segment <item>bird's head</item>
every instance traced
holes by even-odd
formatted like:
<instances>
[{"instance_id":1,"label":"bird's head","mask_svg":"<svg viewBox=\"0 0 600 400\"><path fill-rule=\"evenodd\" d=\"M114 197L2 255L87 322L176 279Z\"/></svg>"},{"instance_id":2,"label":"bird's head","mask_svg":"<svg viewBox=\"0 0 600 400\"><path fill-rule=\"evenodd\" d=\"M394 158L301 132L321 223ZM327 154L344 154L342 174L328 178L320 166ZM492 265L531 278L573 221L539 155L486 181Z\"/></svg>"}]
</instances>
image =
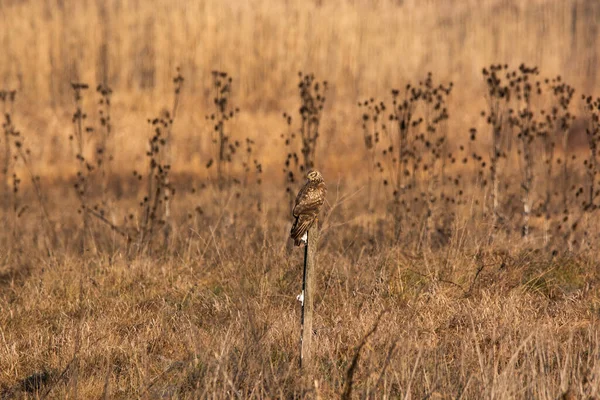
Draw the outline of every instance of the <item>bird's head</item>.
<instances>
[{"instance_id":1,"label":"bird's head","mask_svg":"<svg viewBox=\"0 0 600 400\"><path fill-rule=\"evenodd\" d=\"M316 170L310 170L307 175L307 179L311 182L317 182L315 183L321 182L325 181L324 180L320 172Z\"/></svg>"}]
</instances>

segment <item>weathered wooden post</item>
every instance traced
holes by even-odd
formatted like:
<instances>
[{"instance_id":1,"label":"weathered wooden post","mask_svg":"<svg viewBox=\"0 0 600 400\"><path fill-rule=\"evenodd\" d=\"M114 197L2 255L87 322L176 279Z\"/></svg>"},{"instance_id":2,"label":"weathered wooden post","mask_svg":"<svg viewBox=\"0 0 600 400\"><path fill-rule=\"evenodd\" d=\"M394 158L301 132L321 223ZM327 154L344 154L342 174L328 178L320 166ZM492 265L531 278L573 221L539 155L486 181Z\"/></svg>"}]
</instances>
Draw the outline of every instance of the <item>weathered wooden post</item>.
<instances>
[{"instance_id":1,"label":"weathered wooden post","mask_svg":"<svg viewBox=\"0 0 600 400\"><path fill-rule=\"evenodd\" d=\"M315 290L315 280L316 260L317 246L319 237L318 224L318 220L315 221L308 230L307 234L307 238L305 246L304 267L302 292L300 299L302 305L301 320L300 359L299 361L301 369L310 369L312 362L312 346L313 324L313 310Z\"/></svg>"},{"instance_id":2,"label":"weathered wooden post","mask_svg":"<svg viewBox=\"0 0 600 400\"><path fill-rule=\"evenodd\" d=\"M321 174L315 170L310 170L307 175L307 181L298 194L292 213L295 218L290 234L296 246L305 245L304 267L302 293L297 297L302 306L301 319L300 364L300 369L309 370L311 366L312 355L313 298L315 291L315 285L316 255L319 236L318 229L318 215L321 207L324 203L327 190L325 183Z\"/></svg>"}]
</instances>

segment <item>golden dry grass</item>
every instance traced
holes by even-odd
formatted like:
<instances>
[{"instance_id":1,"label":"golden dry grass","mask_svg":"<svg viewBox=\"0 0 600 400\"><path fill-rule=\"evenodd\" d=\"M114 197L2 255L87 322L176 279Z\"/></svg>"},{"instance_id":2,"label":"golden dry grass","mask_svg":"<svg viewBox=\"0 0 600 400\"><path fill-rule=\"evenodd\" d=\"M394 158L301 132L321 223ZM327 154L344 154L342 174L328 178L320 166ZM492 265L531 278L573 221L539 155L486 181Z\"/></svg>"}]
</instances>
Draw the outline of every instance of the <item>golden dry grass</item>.
<instances>
[{"instance_id":1,"label":"golden dry grass","mask_svg":"<svg viewBox=\"0 0 600 400\"><path fill-rule=\"evenodd\" d=\"M298 371L299 308L294 298L301 281L300 254L286 252L282 244L287 223L274 223L264 214L258 224L228 227L216 226L216 237L201 229L182 253L130 260L117 253L87 259L63 257L57 260L34 257L29 244L13 250L2 276L2 340L0 381L6 397L26 398L25 381L35 373L48 374L38 393L55 398L100 398L207 398L338 397L347 381L346 374L358 344L383 310L387 311L361 354L352 389L357 397L466 398L555 398L570 388L581 398L597 398L600 343L598 339L599 277L594 255L549 260L546 255L520 248L518 243L496 243L492 248L511 249L502 256L489 251L478 261L471 250L477 240L473 238L449 245L448 254L411 257L396 249L374 248L366 244L344 245L358 236L356 232L325 235L319 261L315 330L315 381L304 381ZM480 263L486 266L475 281L474 277Z\"/></svg>"},{"instance_id":2,"label":"golden dry grass","mask_svg":"<svg viewBox=\"0 0 600 400\"><path fill-rule=\"evenodd\" d=\"M532 235L526 239L520 236L520 168L516 151L503 163L503 223L493 228L489 212L490 192L475 176L484 168L472 160L445 172L461 181L432 188L453 197L451 201L426 202L424 179L419 179L412 211L397 223L391 192L376 173L371 189L369 157L363 146L362 113L355 104L371 96L390 101L390 90L424 78L430 69L438 82L455 82L448 104L449 152L469 143L469 127L479 127L478 141L467 149L488 156L491 135L479 113L486 107L481 69L493 62L538 64L546 77L561 75L581 93L599 94L597 22L600 8L594 1L299 1L73 1L8 1L0 3L0 87L18 90L12 118L31 152L29 166L18 158L2 178L0 250L0 399L19 398L147 398L338 398L351 389L352 398L515 399L600 398L600 281L597 208L587 209L570 193L568 214L560 208L560 193L587 182L582 160L589 151L584 143L570 154L578 156L569 181L563 182L559 169L545 182L543 164L536 165L535 204L543 197L546 187L556 187L551 211L532 215ZM297 370L300 308L295 299L301 288L302 250L289 248L290 223L282 169L287 151L279 135L289 130L280 114L290 111L298 128L297 70L311 72L330 83L316 160L329 186L328 202L322 215L315 316L315 366L309 377ZM105 78L113 90L111 162L105 189L99 175L89 174L88 207L105 210L106 222L94 217L84 223L72 182L81 165L74 159L72 82L98 83ZM145 121L170 108L173 100L172 76L179 65L185 80L171 142L172 182L176 189L168 222L143 245L136 233L143 230L147 140L154 132ZM234 78L232 102L242 110L227 126L236 139L254 138L253 156L263 164L263 174L249 173L249 183L219 191L206 164L214 155L213 126L204 117L212 111L211 70L228 71ZM89 135L84 153L91 159L99 141L98 96L90 89L82 101L96 132ZM27 169L40 176L42 199L38 199ZM130 243L107 225L106 220L134 235ZM13 171L23 181L18 192L11 195ZM131 171L143 171L140 183ZM230 168L240 177L239 162Z\"/></svg>"}]
</instances>

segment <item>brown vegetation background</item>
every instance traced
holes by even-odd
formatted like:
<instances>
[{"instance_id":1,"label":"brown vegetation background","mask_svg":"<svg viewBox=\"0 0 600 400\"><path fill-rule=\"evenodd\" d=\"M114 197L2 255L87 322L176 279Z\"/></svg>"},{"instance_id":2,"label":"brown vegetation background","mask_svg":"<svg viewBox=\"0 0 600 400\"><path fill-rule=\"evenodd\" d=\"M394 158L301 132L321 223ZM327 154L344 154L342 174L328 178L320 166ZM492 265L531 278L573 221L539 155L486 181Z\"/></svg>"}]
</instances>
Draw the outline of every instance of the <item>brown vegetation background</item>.
<instances>
[{"instance_id":1,"label":"brown vegetation background","mask_svg":"<svg viewBox=\"0 0 600 400\"><path fill-rule=\"evenodd\" d=\"M429 70L442 82L452 81L462 89L453 94L451 110L462 110L450 119L452 133L459 136L476 123L483 101L482 67L496 62L542 66L545 76L561 75L583 93L598 93L598 30L599 6L593 1L360 1L245 1L80 1L5 1L2 14L0 82L5 89L19 89L19 110L27 116L23 120L34 140L57 136L56 144L38 150L48 163L49 173L60 175L62 159L52 158L68 133L73 104L70 83L76 81L94 84L106 80L114 91L116 135L128 162L131 155L143 152L143 121L168 103L175 66L180 66L187 80L177 135L177 170L198 170L206 150L207 126L203 121L213 98L209 95L211 70L225 70L236 79L235 99L242 111L240 128L260 141L261 149L270 148L282 129L281 111L295 109L296 71L312 72L331 83L329 115L324 122L328 135L348 156L355 144L350 139L357 123L352 116L358 99L389 96L389 90L423 78ZM200 149L194 156L181 151L181 147ZM345 165L333 170L339 173Z\"/></svg>"},{"instance_id":2,"label":"brown vegetation background","mask_svg":"<svg viewBox=\"0 0 600 400\"><path fill-rule=\"evenodd\" d=\"M278 1L0 0L0 90L17 90L15 103L3 102L30 153L11 164L11 173L2 174L0 253L0 399L260 398L549 399L600 399L600 266L597 198L586 205L574 194L585 181L586 119L580 94L600 96L600 3L593 0L342 0ZM502 228L491 222L489 190L476 175L482 160L448 170L459 183L435 187L419 180L412 211L400 216L382 175L374 174L362 132L363 112L356 104L371 97L391 103L391 90L424 80L430 70L437 82L453 82L446 125L451 152L469 144L470 127L478 128L477 142L467 149L488 159L492 131L480 114L488 106L482 69L493 63L538 65L544 77L560 76L577 90L571 110L578 116L571 129L574 172L563 182L558 166L547 180L538 164L535 204L554 186L552 208L532 214L532 235L525 239L520 233L519 172L516 154L506 162ZM322 215L315 315L315 362L312 371L298 371L299 307L295 297L301 289L303 251L289 246L289 199L282 171L288 150L280 135L298 131L298 71L329 82L315 161L330 189ZM233 79L231 102L241 110L226 126L238 140L254 139L252 157L261 163L262 173L253 170L241 184L220 190L208 162L215 157L214 124L205 118L214 111L213 72L226 70ZM81 168L73 139L75 104L72 86L77 81L91 85L81 101L95 130L83 152L93 155L101 125L96 84L111 86L112 160L105 179L90 174L84 200L72 187ZM151 237L144 216L148 142L155 130L146 121L171 111L177 66L185 79L168 141L171 172L164 184L169 212ZM432 208L423 191L429 186L453 197ZM297 175L289 186L294 194L303 182ZM558 198L569 191L568 212ZM227 170L242 178L241 163ZM295 119L289 128L282 115L285 111Z\"/></svg>"}]
</instances>

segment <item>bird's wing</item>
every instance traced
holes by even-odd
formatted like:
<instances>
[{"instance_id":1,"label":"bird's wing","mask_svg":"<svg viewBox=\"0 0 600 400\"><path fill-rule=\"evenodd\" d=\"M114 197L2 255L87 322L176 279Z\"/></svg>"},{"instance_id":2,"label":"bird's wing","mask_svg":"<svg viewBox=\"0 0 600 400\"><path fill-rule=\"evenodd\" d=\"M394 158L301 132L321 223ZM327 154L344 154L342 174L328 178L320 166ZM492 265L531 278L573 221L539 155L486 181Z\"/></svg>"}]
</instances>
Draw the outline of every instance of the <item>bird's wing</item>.
<instances>
[{"instance_id":1,"label":"bird's wing","mask_svg":"<svg viewBox=\"0 0 600 400\"><path fill-rule=\"evenodd\" d=\"M294 217L298 217L295 211L297 206L303 201L302 199L307 195L307 191L308 191L310 187L310 183L306 183L299 191L295 200L295 205L292 213Z\"/></svg>"},{"instance_id":2,"label":"bird's wing","mask_svg":"<svg viewBox=\"0 0 600 400\"><path fill-rule=\"evenodd\" d=\"M294 240L296 246L300 246L302 236L306 233L316 218L312 215L300 215L295 222L291 230L290 235Z\"/></svg>"},{"instance_id":3,"label":"bird's wing","mask_svg":"<svg viewBox=\"0 0 600 400\"><path fill-rule=\"evenodd\" d=\"M324 202L324 198L321 194L320 191L312 187L306 187L301 190L296 201L296 204L293 210L293 215L297 217L302 214L313 212L317 212L320 207Z\"/></svg>"}]
</instances>

